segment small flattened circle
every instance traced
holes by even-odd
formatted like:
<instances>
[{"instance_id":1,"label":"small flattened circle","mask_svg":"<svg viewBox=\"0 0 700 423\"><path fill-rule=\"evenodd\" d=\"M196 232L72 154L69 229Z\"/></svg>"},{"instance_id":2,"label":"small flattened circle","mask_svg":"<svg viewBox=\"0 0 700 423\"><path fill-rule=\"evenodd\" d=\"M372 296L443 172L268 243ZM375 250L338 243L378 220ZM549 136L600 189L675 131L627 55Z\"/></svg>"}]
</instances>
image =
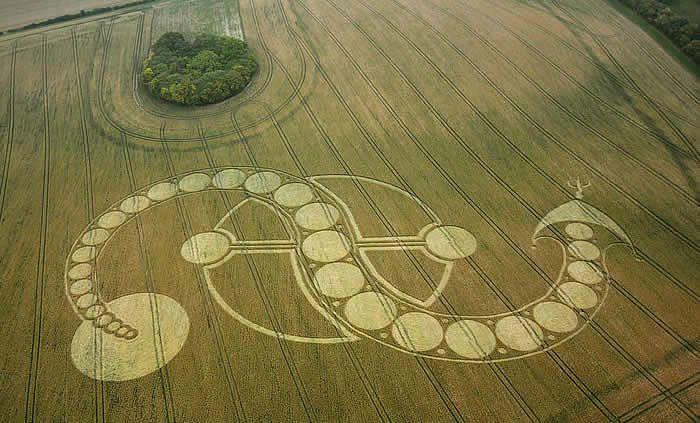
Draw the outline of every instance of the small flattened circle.
<instances>
[{"instance_id":1,"label":"small flattened circle","mask_svg":"<svg viewBox=\"0 0 700 423\"><path fill-rule=\"evenodd\" d=\"M584 261L574 261L567 266L567 272L573 279L579 282L590 285L599 283L606 277L598 265L592 262Z\"/></svg>"},{"instance_id":2,"label":"small flattened circle","mask_svg":"<svg viewBox=\"0 0 700 423\"><path fill-rule=\"evenodd\" d=\"M104 313L97 318L94 323L96 327L101 328L107 326L114 318L113 314L111 313Z\"/></svg>"},{"instance_id":3,"label":"small flattened circle","mask_svg":"<svg viewBox=\"0 0 700 423\"><path fill-rule=\"evenodd\" d=\"M274 200L281 205L288 208L294 208L302 206L313 200L314 196L312 189L308 185L301 183L288 183L276 190L274 194Z\"/></svg>"},{"instance_id":4,"label":"small flattened circle","mask_svg":"<svg viewBox=\"0 0 700 423\"><path fill-rule=\"evenodd\" d=\"M319 230L326 229L334 225L338 220L340 216L340 213L336 207L330 204L324 203L313 203L304 206L297 211L295 215L295 220L299 226L305 229L312 230Z\"/></svg>"},{"instance_id":5,"label":"small flattened circle","mask_svg":"<svg viewBox=\"0 0 700 423\"><path fill-rule=\"evenodd\" d=\"M157 184L150 188L146 195L152 200L157 201L163 201L171 198L176 195L178 191L178 187L176 184L169 182L163 182Z\"/></svg>"},{"instance_id":6,"label":"small flattened circle","mask_svg":"<svg viewBox=\"0 0 700 423\"><path fill-rule=\"evenodd\" d=\"M243 171L236 169L226 169L219 172L213 177L212 182L215 187L222 189L233 189L238 187L245 181L246 175Z\"/></svg>"},{"instance_id":7,"label":"small flattened circle","mask_svg":"<svg viewBox=\"0 0 700 423\"><path fill-rule=\"evenodd\" d=\"M75 250L71 256L72 261L75 262L82 263L90 261L94 259L96 255L96 248L92 246L85 246L79 248Z\"/></svg>"},{"instance_id":8,"label":"small flattened circle","mask_svg":"<svg viewBox=\"0 0 700 423\"><path fill-rule=\"evenodd\" d=\"M477 246L477 242L474 236L469 232L462 228L455 226L441 226L431 230L426 236L426 240L427 248L434 254L439 257L451 260L461 259L469 256L475 252Z\"/></svg>"},{"instance_id":9,"label":"small flattened circle","mask_svg":"<svg viewBox=\"0 0 700 423\"><path fill-rule=\"evenodd\" d=\"M356 327L367 330L376 330L384 328L390 325L393 321L397 313L397 309L396 305L392 299L382 294L373 292L362 292L349 299L345 306L344 311L346 317L351 324Z\"/></svg>"},{"instance_id":10,"label":"small flattened circle","mask_svg":"<svg viewBox=\"0 0 700 423\"><path fill-rule=\"evenodd\" d=\"M87 277L91 274L92 270L92 266L87 263L83 263L73 266L68 272L68 278L75 280L83 279Z\"/></svg>"},{"instance_id":11,"label":"small flattened circle","mask_svg":"<svg viewBox=\"0 0 700 423\"><path fill-rule=\"evenodd\" d=\"M209 264L217 261L226 255L229 250L230 244L228 238L223 234L216 232L205 232L193 236L184 243L181 248L181 255L187 262L198 264Z\"/></svg>"},{"instance_id":12,"label":"small flattened circle","mask_svg":"<svg viewBox=\"0 0 700 423\"><path fill-rule=\"evenodd\" d=\"M565 231L571 238L579 240L587 240L593 238L593 232L592 228L585 224L578 222L568 224L565 228Z\"/></svg>"},{"instance_id":13,"label":"small flattened circle","mask_svg":"<svg viewBox=\"0 0 700 423\"><path fill-rule=\"evenodd\" d=\"M583 309L588 309L593 307L597 304L598 300L596 292L586 285L576 282L568 282L559 286L557 289L559 296L564 302L576 308Z\"/></svg>"},{"instance_id":14,"label":"small flattened circle","mask_svg":"<svg viewBox=\"0 0 700 423\"><path fill-rule=\"evenodd\" d=\"M544 328L550 331L560 333L572 332L578 325L578 317L574 311L568 306L558 302L543 302L536 305L533 310L533 316L536 322L540 324Z\"/></svg>"},{"instance_id":15,"label":"small flattened circle","mask_svg":"<svg viewBox=\"0 0 700 423\"><path fill-rule=\"evenodd\" d=\"M577 241L572 241L568 246L569 253L578 259L590 261L595 260L600 256L600 251L597 246L592 243L588 241L579 240Z\"/></svg>"},{"instance_id":16,"label":"small flattened circle","mask_svg":"<svg viewBox=\"0 0 700 423\"><path fill-rule=\"evenodd\" d=\"M365 279L359 267L352 264L341 262L337 262L324 265L317 271L314 277L315 285L322 294L334 298L343 298L351 296L359 292L365 284Z\"/></svg>"},{"instance_id":17,"label":"small flattened circle","mask_svg":"<svg viewBox=\"0 0 700 423\"><path fill-rule=\"evenodd\" d=\"M427 351L436 348L443 341L443 329L439 321L432 316L422 312L409 312L398 317L392 326L392 335L395 341L401 346L412 351Z\"/></svg>"},{"instance_id":18,"label":"small flattened circle","mask_svg":"<svg viewBox=\"0 0 700 423\"><path fill-rule=\"evenodd\" d=\"M123 200L119 207L123 212L128 213L137 213L144 210L150 206L151 202L149 198L141 195L134 195Z\"/></svg>"},{"instance_id":19,"label":"small flattened circle","mask_svg":"<svg viewBox=\"0 0 700 423\"><path fill-rule=\"evenodd\" d=\"M89 246L93 246L101 244L107 240L109 236L109 232L104 229L98 228L89 231L84 234L81 238L82 243Z\"/></svg>"},{"instance_id":20,"label":"small flattened circle","mask_svg":"<svg viewBox=\"0 0 700 423\"><path fill-rule=\"evenodd\" d=\"M338 232L328 230L314 233L305 239L302 244L302 251L304 255L313 260L320 262L332 262L337 261L347 256L350 251L350 243L344 235Z\"/></svg>"},{"instance_id":21,"label":"small flattened circle","mask_svg":"<svg viewBox=\"0 0 700 423\"><path fill-rule=\"evenodd\" d=\"M195 192L200 191L204 189L209 185L211 181L211 177L204 173L196 173L185 176L181 179L178 184L180 189L185 192Z\"/></svg>"},{"instance_id":22,"label":"small flattened circle","mask_svg":"<svg viewBox=\"0 0 700 423\"><path fill-rule=\"evenodd\" d=\"M445 333L445 340L450 349L460 356L471 359L478 359L486 357L493 352L496 347L496 339L493 333L489 327L479 322L470 320L464 320L453 323L449 326Z\"/></svg>"},{"instance_id":23,"label":"small flattened circle","mask_svg":"<svg viewBox=\"0 0 700 423\"><path fill-rule=\"evenodd\" d=\"M84 315L87 319L94 319L101 315L104 311L106 309L102 306L97 304L91 306L85 310Z\"/></svg>"},{"instance_id":24,"label":"small flattened circle","mask_svg":"<svg viewBox=\"0 0 700 423\"><path fill-rule=\"evenodd\" d=\"M98 219L98 226L107 229L115 228L125 222L127 218L127 215L120 211L112 211L104 214Z\"/></svg>"},{"instance_id":25,"label":"small flattened circle","mask_svg":"<svg viewBox=\"0 0 700 423\"><path fill-rule=\"evenodd\" d=\"M496 337L505 345L514 350L525 352L536 350L542 345L543 339L543 334L542 330L538 324L531 320L523 317L515 316L508 316L501 319L496 323L495 330Z\"/></svg>"},{"instance_id":26,"label":"small flattened circle","mask_svg":"<svg viewBox=\"0 0 700 423\"><path fill-rule=\"evenodd\" d=\"M245 182L245 188L249 191L256 194L265 194L274 191L281 185L281 177L275 173L267 171L263 171L254 174L248 177Z\"/></svg>"},{"instance_id":27,"label":"small flattened circle","mask_svg":"<svg viewBox=\"0 0 700 423\"><path fill-rule=\"evenodd\" d=\"M89 307L97 302L98 300L97 296L93 294L89 293L88 293L79 297L76 301L76 305L80 308L85 308Z\"/></svg>"},{"instance_id":28,"label":"small flattened circle","mask_svg":"<svg viewBox=\"0 0 700 423\"><path fill-rule=\"evenodd\" d=\"M82 279L72 283L69 288L70 294L77 296L83 295L91 290L93 285L91 280L87 279Z\"/></svg>"}]
</instances>

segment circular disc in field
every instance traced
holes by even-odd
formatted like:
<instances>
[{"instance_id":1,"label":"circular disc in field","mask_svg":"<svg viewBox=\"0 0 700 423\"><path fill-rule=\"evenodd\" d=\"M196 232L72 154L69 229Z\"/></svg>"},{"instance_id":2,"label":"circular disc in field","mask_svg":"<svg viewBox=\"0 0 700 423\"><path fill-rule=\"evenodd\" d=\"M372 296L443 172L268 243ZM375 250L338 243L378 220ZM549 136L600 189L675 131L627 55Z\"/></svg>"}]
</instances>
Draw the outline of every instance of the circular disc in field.
<instances>
[{"instance_id":1,"label":"circular disc in field","mask_svg":"<svg viewBox=\"0 0 700 423\"><path fill-rule=\"evenodd\" d=\"M295 215L295 220L299 226L305 229L312 230L320 230L328 228L334 225L338 220L340 216L340 213L336 207L330 204L324 203L311 203L313 204L308 204L299 209Z\"/></svg>"},{"instance_id":2,"label":"circular disc in field","mask_svg":"<svg viewBox=\"0 0 700 423\"><path fill-rule=\"evenodd\" d=\"M598 299L595 291L586 285L576 282L568 282L559 286L557 290L561 299L566 303L580 309L586 309L594 307L597 303Z\"/></svg>"},{"instance_id":3,"label":"circular disc in field","mask_svg":"<svg viewBox=\"0 0 700 423\"><path fill-rule=\"evenodd\" d=\"M492 353L496 347L496 339L493 333L489 327L477 321L463 320L454 323L449 326L445 333L445 340L448 346L457 354L463 357L473 359L477 359L485 357Z\"/></svg>"},{"instance_id":4,"label":"circular disc in field","mask_svg":"<svg viewBox=\"0 0 700 423\"><path fill-rule=\"evenodd\" d=\"M568 246L568 249L571 255L579 259L584 260L590 261L595 260L600 256L600 251L596 245L588 241L579 240L571 242Z\"/></svg>"},{"instance_id":5,"label":"circular disc in field","mask_svg":"<svg viewBox=\"0 0 700 423\"><path fill-rule=\"evenodd\" d=\"M223 189L232 189L240 186L244 181L246 176L244 172L240 170L236 169L227 169L219 172L215 175L212 181L213 185L218 188Z\"/></svg>"},{"instance_id":6,"label":"circular disc in field","mask_svg":"<svg viewBox=\"0 0 700 423\"><path fill-rule=\"evenodd\" d=\"M299 207L308 203L313 200L314 196L312 189L308 185L300 183L290 183L280 187L274 194L275 201L284 207L293 208Z\"/></svg>"},{"instance_id":7,"label":"circular disc in field","mask_svg":"<svg viewBox=\"0 0 700 423\"><path fill-rule=\"evenodd\" d=\"M578 325L578 318L576 314L570 307L558 302L543 302L534 306L533 315L536 322L546 329L554 332L563 333L573 331Z\"/></svg>"},{"instance_id":8,"label":"circular disc in field","mask_svg":"<svg viewBox=\"0 0 700 423\"><path fill-rule=\"evenodd\" d=\"M245 182L245 188L249 191L256 194L265 194L274 191L281 185L281 177L275 173L267 171L263 171L254 174L248 177Z\"/></svg>"},{"instance_id":9,"label":"circular disc in field","mask_svg":"<svg viewBox=\"0 0 700 423\"><path fill-rule=\"evenodd\" d=\"M82 243L89 246L92 246L101 244L107 240L109 236L109 232L101 228L97 228L89 231L84 234L81 239Z\"/></svg>"},{"instance_id":10,"label":"circular disc in field","mask_svg":"<svg viewBox=\"0 0 700 423\"><path fill-rule=\"evenodd\" d=\"M139 378L155 371L167 364L182 348L187 338L189 329L189 320L186 312L178 302L165 295L146 293L137 293L118 298L109 303L109 311L117 316L123 316L129 325L138 330L138 335L131 339L119 338L113 335L106 334L95 328L92 321L84 321L75 332L71 345L71 358L76 368L90 378L107 381L123 381ZM153 330L155 321L158 330Z\"/></svg>"},{"instance_id":11,"label":"circular disc in field","mask_svg":"<svg viewBox=\"0 0 700 423\"><path fill-rule=\"evenodd\" d=\"M92 266L87 263L83 263L73 266L68 272L68 277L75 280L87 278L92 272Z\"/></svg>"},{"instance_id":12,"label":"circular disc in field","mask_svg":"<svg viewBox=\"0 0 700 423\"><path fill-rule=\"evenodd\" d=\"M179 183L179 187L182 191L187 192L195 192L200 191L204 189L209 185L211 181L211 177L204 173L195 173L186 176L181 179Z\"/></svg>"},{"instance_id":13,"label":"circular disc in field","mask_svg":"<svg viewBox=\"0 0 700 423\"><path fill-rule=\"evenodd\" d=\"M598 265L592 262L584 261L574 261L567 266L567 273L576 281L586 284L596 284L601 282L605 277L603 272Z\"/></svg>"},{"instance_id":14,"label":"circular disc in field","mask_svg":"<svg viewBox=\"0 0 700 423\"><path fill-rule=\"evenodd\" d=\"M573 239L585 240L589 239L593 237L593 230L588 225L578 222L568 224L565 228L565 232Z\"/></svg>"},{"instance_id":15,"label":"circular disc in field","mask_svg":"<svg viewBox=\"0 0 700 423\"><path fill-rule=\"evenodd\" d=\"M181 248L181 254L183 258L189 262L199 264L207 264L215 262L225 256L229 250L230 244L228 238L223 234L216 232L205 232L193 236L184 243Z\"/></svg>"},{"instance_id":16,"label":"circular disc in field","mask_svg":"<svg viewBox=\"0 0 700 423\"><path fill-rule=\"evenodd\" d=\"M538 349L542 343L543 333L539 325L533 321L523 317L513 316L509 316L503 318L496 323L495 331L496 335L501 342L514 350L526 352Z\"/></svg>"},{"instance_id":17,"label":"circular disc in field","mask_svg":"<svg viewBox=\"0 0 700 423\"><path fill-rule=\"evenodd\" d=\"M349 263L339 262L325 264L317 271L314 277L315 284L320 292L324 295L335 298L344 298L355 294L361 290L365 283L365 279L359 267Z\"/></svg>"},{"instance_id":18,"label":"circular disc in field","mask_svg":"<svg viewBox=\"0 0 700 423\"><path fill-rule=\"evenodd\" d=\"M120 211L111 211L101 216L98 220L98 225L103 228L108 229L114 228L120 225L126 221L127 215Z\"/></svg>"},{"instance_id":19,"label":"circular disc in field","mask_svg":"<svg viewBox=\"0 0 700 423\"><path fill-rule=\"evenodd\" d=\"M91 246L85 246L79 248L74 251L71 257L72 261L77 262L86 262L91 260L95 258L97 251L95 247Z\"/></svg>"},{"instance_id":20,"label":"circular disc in field","mask_svg":"<svg viewBox=\"0 0 700 423\"><path fill-rule=\"evenodd\" d=\"M394 339L398 344L407 349L413 351L427 351L435 348L443 341L443 329L440 323L432 316L426 313L420 312L409 312L398 317L392 326L392 335Z\"/></svg>"},{"instance_id":21,"label":"circular disc in field","mask_svg":"<svg viewBox=\"0 0 700 423\"><path fill-rule=\"evenodd\" d=\"M151 202L149 198L141 195L135 195L124 199L120 205L121 210L126 213L137 213L144 210L149 206Z\"/></svg>"},{"instance_id":22,"label":"circular disc in field","mask_svg":"<svg viewBox=\"0 0 700 423\"><path fill-rule=\"evenodd\" d=\"M439 257L451 260L461 259L470 256L476 250L477 242L474 236L469 232L462 228L455 226L440 226L430 231L426 236L426 242L428 250Z\"/></svg>"},{"instance_id":23,"label":"circular disc in field","mask_svg":"<svg viewBox=\"0 0 700 423\"><path fill-rule=\"evenodd\" d=\"M163 201L167 199L171 198L177 194L178 190L178 185L168 182L162 182L151 187L147 193L147 197L155 201Z\"/></svg>"},{"instance_id":24,"label":"circular disc in field","mask_svg":"<svg viewBox=\"0 0 700 423\"><path fill-rule=\"evenodd\" d=\"M311 235L302 242L302 251L304 255L313 260L320 262L333 262L342 259L350 252L351 245L347 238L341 233L334 231L327 230L325 231L317 232Z\"/></svg>"},{"instance_id":25,"label":"circular disc in field","mask_svg":"<svg viewBox=\"0 0 700 423\"><path fill-rule=\"evenodd\" d=\"M397 313L397 307L392 299L382 294L373 292L362 292L349 299L345 306L345 316L352 325L362 329L371 330L381 329L390 325L394 319Z\"/></svg>"}]
</instances>

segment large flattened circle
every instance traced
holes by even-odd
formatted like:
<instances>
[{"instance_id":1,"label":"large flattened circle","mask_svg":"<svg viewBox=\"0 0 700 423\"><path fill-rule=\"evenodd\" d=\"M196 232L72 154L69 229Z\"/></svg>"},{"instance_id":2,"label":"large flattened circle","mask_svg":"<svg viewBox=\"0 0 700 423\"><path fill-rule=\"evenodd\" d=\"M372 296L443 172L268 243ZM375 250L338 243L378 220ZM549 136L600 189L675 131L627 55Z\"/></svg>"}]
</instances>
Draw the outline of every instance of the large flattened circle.
<instances>
[{"instance_id":1,"label":"large flattened circle","mask_svg":"<svg viewBox=\"0 0 700 423\"><path fill-rule=\"evenodd\" d=\"M530 319L518 316L507 316L498 321L495 328L495 334L500 341L511 349L523 352L529 352L537 349L543 344L543 333L539 325Z\"/></svg>"},{"instance_id":2,"label":"large flattened circle","mask_svg":"<svg viewBox=\"0 0 700 423\"><path fill-rule=\"evenodd\" d=\"M455 226L441 226L431 230L426 236L426 245L429 251L439 257L450 260L455 260L467 257L471 255L475 252L477 246L477 242L474 236L469 232L462 228Z\"/></svg>"},{"instance_id":3,"label":"large flattened circle","mask_svg":"<svg viewBox=\"0 0 700 423\"><path fill-rule=\"evenodd\" d=\"M443 341L443 329L440 323L432 316L426 313L420 312L409 312L396 319L392 327L392 335L397 344L411 351L419 352L426 351L436 348Z\"/></svg>"},{"instance_id":4,"label":"large flattened circle","mask_svg":"<svg viewBox=\"0 0 700 423\"><path fill-rule=\"evenodd\" d=\"M454 323L449 326L445 333L445 341L452 351L461 356L470 359L478 359L486 357L494 351L497 344L495 336L489 327L479 322L470 320L463 320Z\"/></svg>"},{"instance_id":5,"label":"large flattened circle","mask_svg":"<svg viewBox=\"0 0 700 423\"><path fill-rule=\"evenodd\" d=\"M71 344L71 357L74 364L80 372L91 378L106 381L125 381L142 377L157 370L165 365L176 356L183 346L187 338L189 330L189 319L186 312L178 302L167 296L159 294L137 293L118 298L109 303L109 310L117 316L123 316L127 323L138 330L138 334L134 339L128 340L104 333L94 327L92 321L83 321L76 331ZM155 334L158 334L157 342L154 343ZM155 321L158 330L153 330Z\"/></svg>"},{"instance_id":6,"label":"large flattened circle","mask_svg":"<svg viewBox=\"0 0 700 423\"><path fill-rule=\"evenodd\" d=\"M341 233L334 231L327 230L314 233L304 240L302 244L302 251L306 257L316 261L325 263L337 261L345 257L350 251L351 245L347 238Z\"/></svg>"},{"instance_id":7,"label":"large flattened circle","mask_svg":"<svg viewBox=\"0 0 700 423\"><path fill-rule=\"evenodd\" d=\"M229 250L230 244L228 238L224 235L218 232L204 232L193 236L184 243L181 248L181 255L186 261L197 264L209 264L217 261L226 255Z\"/></svg>"}]
</instances>

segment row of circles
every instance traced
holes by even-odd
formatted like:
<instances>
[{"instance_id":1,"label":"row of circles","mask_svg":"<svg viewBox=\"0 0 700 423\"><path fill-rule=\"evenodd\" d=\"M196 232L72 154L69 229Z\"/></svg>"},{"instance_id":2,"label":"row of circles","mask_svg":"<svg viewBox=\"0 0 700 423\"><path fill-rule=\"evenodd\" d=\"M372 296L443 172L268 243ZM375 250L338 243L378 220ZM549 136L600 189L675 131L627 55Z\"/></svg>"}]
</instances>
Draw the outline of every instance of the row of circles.
<instances>
[{"instance_id":1,"label":"row of circles","mask_svg":"<svg viewBox=\"0 0 700 423\"><path fill-rule=\"evenodd\" d=\"M366 280L361 270L353 264L342 262L328 263L319 268L314 277L314 282L320 293L335 299L347 299L343 307L343 313L348 322L360 329L372 331L381 330L391 326L391 336L400 347L413 352L423 352L436 349L444 342L455 354L467 359L484 359L497 349L497 339L508 348L521 352L529 352L542 348L545 341L544 329L556 334L570 333L579 327L580 321L574 309L585 310L593 308L598 302L598 294L588 286L604 281L604 274L593 260L598 258L597 247L592 244L593 248L586 246L584 253L576 256L578 260L572 261L567 267L568 274L577 282L567 282L557 286L556 293L550 300L539 302L526 313L532 315L532 319L523 316L509 315L494 322L488 319L487 324L474 320L462 320L452 323L445 329L437 318L425 312L413 311L399 315L398 307L393 299L381 293L370 291L361 292L366 285ZM589 227L579 223L570 223L566 229L570 236L575 239L570 245L569 251L581 252L580 244L574 244L593 230ZM379 335L384 338L390 337L386 331ZM438 354L446 354L445 350L439 347ZM505 354L506 348L498 348L499 352ZM554 335L548 335L549 340L556 339Z\"/></svg>"},{"instance_id":2,"label":"row of circles","mask_svg":"<svg viewBox=\"0 0 700 423\"><path fill-rule=\"evenodd\" d=\"M99 252L98 248L105 243L113 231L126 222L129 218L156 203L170 199L179 193L188 193L200 191L210 187L222 189L232 189L244 185L247 190L258 195L272 191L280 184L281 178L273 172L258 172L249 176L239 169L226 169L217 173L212 177L204 173L195 173L182 177L177 184L173 182L163 182L153 185L144 193L129 196L113 209L99 216L94 223L93 228L85 232L71 255L71 266L67 273L69 283L68 290L76 307L85 319L92 320L94 325L107 333L126 339L134 339L138 334L138 330L128 325L108 310L95 291L93 279L94 271L94 262Z\"/></svg>"}]
</instances>

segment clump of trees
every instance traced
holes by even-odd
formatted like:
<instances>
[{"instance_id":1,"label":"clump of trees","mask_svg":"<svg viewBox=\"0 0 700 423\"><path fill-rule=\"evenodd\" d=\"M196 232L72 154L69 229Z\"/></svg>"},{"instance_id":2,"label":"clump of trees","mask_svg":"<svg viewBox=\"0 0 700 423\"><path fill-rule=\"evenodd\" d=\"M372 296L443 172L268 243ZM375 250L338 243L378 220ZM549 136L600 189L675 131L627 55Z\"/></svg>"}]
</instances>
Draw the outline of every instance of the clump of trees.
<instances>
[{"instance_id":1,"label":"clump of trees","mask_svg":"<svg viewBox=\"0 0 700 423\"><path fill-rule=\"evenodd\" d=\"M180 32L170 32L162 35L153 46L149 58L144 62L142 78L148 90L154 95L166 101L186 105L199 105L216 103L226 99L242 91L248 84L259 67L252 53L245 42L236 38L206 34L198 34L190 41Z\"/></svg>"},{"instance_id":2,"label":"clump of trees","mask_svg":"<svg viewBox=\"0 0 700 423\"><path fill-rule=\"evenodd\" d=\"M625 4L630 7L645 19L664 33L693 60L700 65L700 22L691 22L686 17L680 16L674 13L668 5L674 0L620 0Z\"/></svg>"}]
</instances>

